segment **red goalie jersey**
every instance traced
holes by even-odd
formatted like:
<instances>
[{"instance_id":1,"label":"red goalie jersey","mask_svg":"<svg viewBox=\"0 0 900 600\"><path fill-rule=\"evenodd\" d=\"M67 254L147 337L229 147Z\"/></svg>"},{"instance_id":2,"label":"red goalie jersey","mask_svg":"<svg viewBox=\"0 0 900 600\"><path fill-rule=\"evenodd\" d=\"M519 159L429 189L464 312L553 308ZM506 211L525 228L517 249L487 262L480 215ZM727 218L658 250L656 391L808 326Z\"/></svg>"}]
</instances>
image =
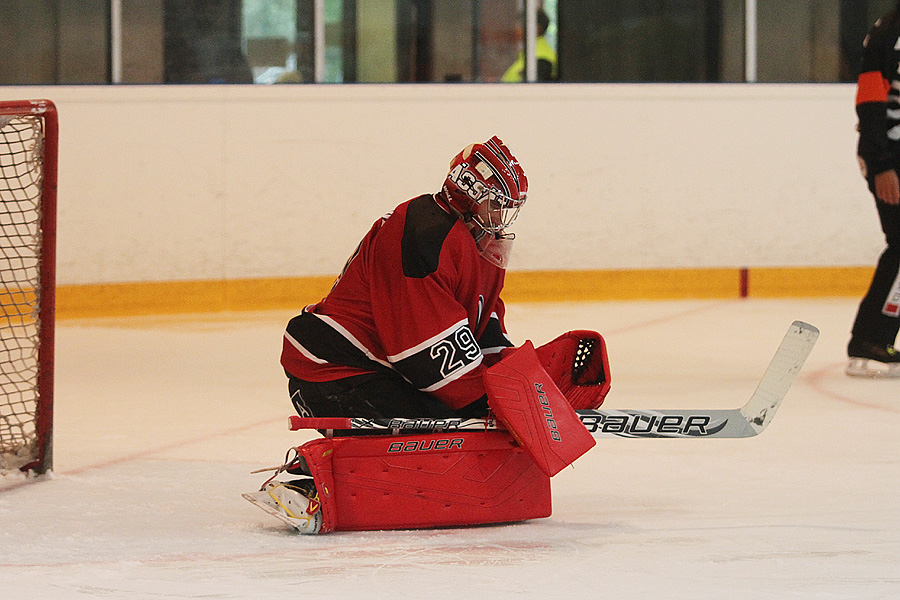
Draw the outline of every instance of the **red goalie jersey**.
<instances>
[{"instance_id":1,"label":"red goalie jersey","mask_svg":"<svg viewBox=\"0 0 900 600\"><path fill-rule=\"evenodd\" d=\"M404 203L374 224L352 256L328 296L290 321L285 332L281 362L287 373L301 380L321 383L389 368L418 389L432 394L450 407L457 410L485 395L482 378L483 370L497 361L501 350L512 345L505 332L503 303L500 297L505 271L483 257L469 228L450 208L440 205L432 195L424 195Z\"/></svg>"}]
</instances>

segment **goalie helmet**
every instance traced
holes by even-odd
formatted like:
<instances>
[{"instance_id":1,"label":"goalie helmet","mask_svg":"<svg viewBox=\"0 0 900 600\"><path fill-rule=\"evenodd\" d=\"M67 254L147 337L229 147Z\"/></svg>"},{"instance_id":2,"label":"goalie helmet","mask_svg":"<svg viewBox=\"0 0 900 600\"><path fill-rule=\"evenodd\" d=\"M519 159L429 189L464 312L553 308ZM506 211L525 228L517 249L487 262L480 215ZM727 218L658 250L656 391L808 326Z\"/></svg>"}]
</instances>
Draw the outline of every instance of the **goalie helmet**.
<instances>
[{"instance_id":1,"label":"goalie helmet","mask_svg":"<svg viewBox=\"0 0 900 600\"><path fill-rule=\"evenodd\" d=\"M496 135L485 143L468 145L450 162L450 170L443 185L442 192L445 201L468 222L473 221L486 232L499 235L515 221L527 195L527 179L518 161L507 147Z\"/></svg>"}]
</instances>

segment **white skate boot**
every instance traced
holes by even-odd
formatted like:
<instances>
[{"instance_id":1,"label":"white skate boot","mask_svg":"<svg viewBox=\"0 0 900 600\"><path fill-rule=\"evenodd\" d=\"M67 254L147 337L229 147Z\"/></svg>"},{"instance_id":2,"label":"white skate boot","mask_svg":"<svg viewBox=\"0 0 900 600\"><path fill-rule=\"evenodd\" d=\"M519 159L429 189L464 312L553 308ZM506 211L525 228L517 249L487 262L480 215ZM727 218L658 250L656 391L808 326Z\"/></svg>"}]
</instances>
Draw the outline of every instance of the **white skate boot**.
<instances>
[{"instance_id":1,"label":"white skate boot","mask_svg":"<svg viewBox=\"0 0 900 600\"><path fill-rule=\"evenodd\" d=\"M320 531L322 523L322 514L317 492L312 479L303 479L286 482L274 481L267 483L261 491L241 495L245 499L304 534L316 534Z\"/></svg>"}]
</instances>

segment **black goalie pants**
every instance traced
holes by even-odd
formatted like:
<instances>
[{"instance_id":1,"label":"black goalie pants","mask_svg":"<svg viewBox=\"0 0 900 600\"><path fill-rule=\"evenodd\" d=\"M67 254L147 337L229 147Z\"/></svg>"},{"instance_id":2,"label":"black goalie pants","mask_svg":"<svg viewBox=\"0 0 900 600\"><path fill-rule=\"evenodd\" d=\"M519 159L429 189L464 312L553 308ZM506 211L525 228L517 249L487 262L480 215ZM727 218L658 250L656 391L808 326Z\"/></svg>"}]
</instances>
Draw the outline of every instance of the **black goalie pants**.
<instances>
[{"instance_id":1,"label":"black goalie pants","mask_svg":"<svg viewBox=\"0 0 900 600\"><path fill-rule=\"evenodd\" d=\"M404 417L408 418L427 417L435 418L456 417L466 418L487 416L488 410L486 396L458 410L454 410L429 394L416 389L402 378L391 372L379 372L350 377L327 382L310 382L301 380L288 375L288 385L292 403L300 416L309 417L348 417L381 418Z\"/></svg>"}]
</instances>

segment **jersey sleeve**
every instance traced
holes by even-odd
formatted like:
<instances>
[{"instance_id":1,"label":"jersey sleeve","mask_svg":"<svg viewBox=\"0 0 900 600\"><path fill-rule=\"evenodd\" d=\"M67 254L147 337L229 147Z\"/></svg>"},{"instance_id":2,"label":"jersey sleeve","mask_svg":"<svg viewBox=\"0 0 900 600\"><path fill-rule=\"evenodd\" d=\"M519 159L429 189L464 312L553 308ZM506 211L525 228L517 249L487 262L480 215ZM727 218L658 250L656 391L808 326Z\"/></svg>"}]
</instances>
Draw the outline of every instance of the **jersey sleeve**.
<instances>
[{"instance_id":1,"label":"jersey sleeve","mask_svg":"<svg viewBox=\"0 0 900 600\"><path fill-rule=\"evenodd\" d=\"M505 306L500 298L498 298L495 306L488 318L483 330L477 339L479 345L485 357L487 366L494 364L499 358L502 350L514 346L508 336L505 324Z\"/></svg>"},{"instance_id":2,"label":"jersey sleeve","mask_svg":"<svg viewBox=\"0 0 900 600\"><path fill-rule=\"evenodd\" d=\"M888 133L888 93L890 89L892 48L889 36L876 28L867 37L864 44L860 73L857 84L856 110L859 121L859 135L858 154L865 161L868 172L875 174L891 169L897 161Z\"/></svg>"},{"instance_id":3,"label":"jersey sleeve","mask_svg":"<svg viewBox=\"0 0 900 600\"><path fill-rule=\"evenodd\" d=\"M369 266L374 322L388 361L397 372L420 390L430 393L452 408L458 409L482 397L485 393L482 377L484 356L470 324L468 308L456 297L460 277L468 276L457 256L467 250L463 243L468 233L465 229L446 232L444 237L437 240L429 239L430 248L416 248L415 243L405 240L404 257L397 256L398 248L383 248L373 254L382 258ZM378 243L390 244L390 236L385 236ZM392 254L397 260L382 260ZM422 256L413 256L418 251Z\"/></svg>"},{"instance_id":4,"label":"jersey sleeve","mask_svg":"<svg viewBox=\"0 0 900 600\"><path fill-rule=\"evenodd\" d=\"M391 366L418 389L431 393L453 409L460 408L480 398L485 392L481 378L483 369L483 354L470 328L466 311L435 278L429 277L419 281L405 281L393 288L387 310L375 318Z\"/></svg>"}]
</instances>

